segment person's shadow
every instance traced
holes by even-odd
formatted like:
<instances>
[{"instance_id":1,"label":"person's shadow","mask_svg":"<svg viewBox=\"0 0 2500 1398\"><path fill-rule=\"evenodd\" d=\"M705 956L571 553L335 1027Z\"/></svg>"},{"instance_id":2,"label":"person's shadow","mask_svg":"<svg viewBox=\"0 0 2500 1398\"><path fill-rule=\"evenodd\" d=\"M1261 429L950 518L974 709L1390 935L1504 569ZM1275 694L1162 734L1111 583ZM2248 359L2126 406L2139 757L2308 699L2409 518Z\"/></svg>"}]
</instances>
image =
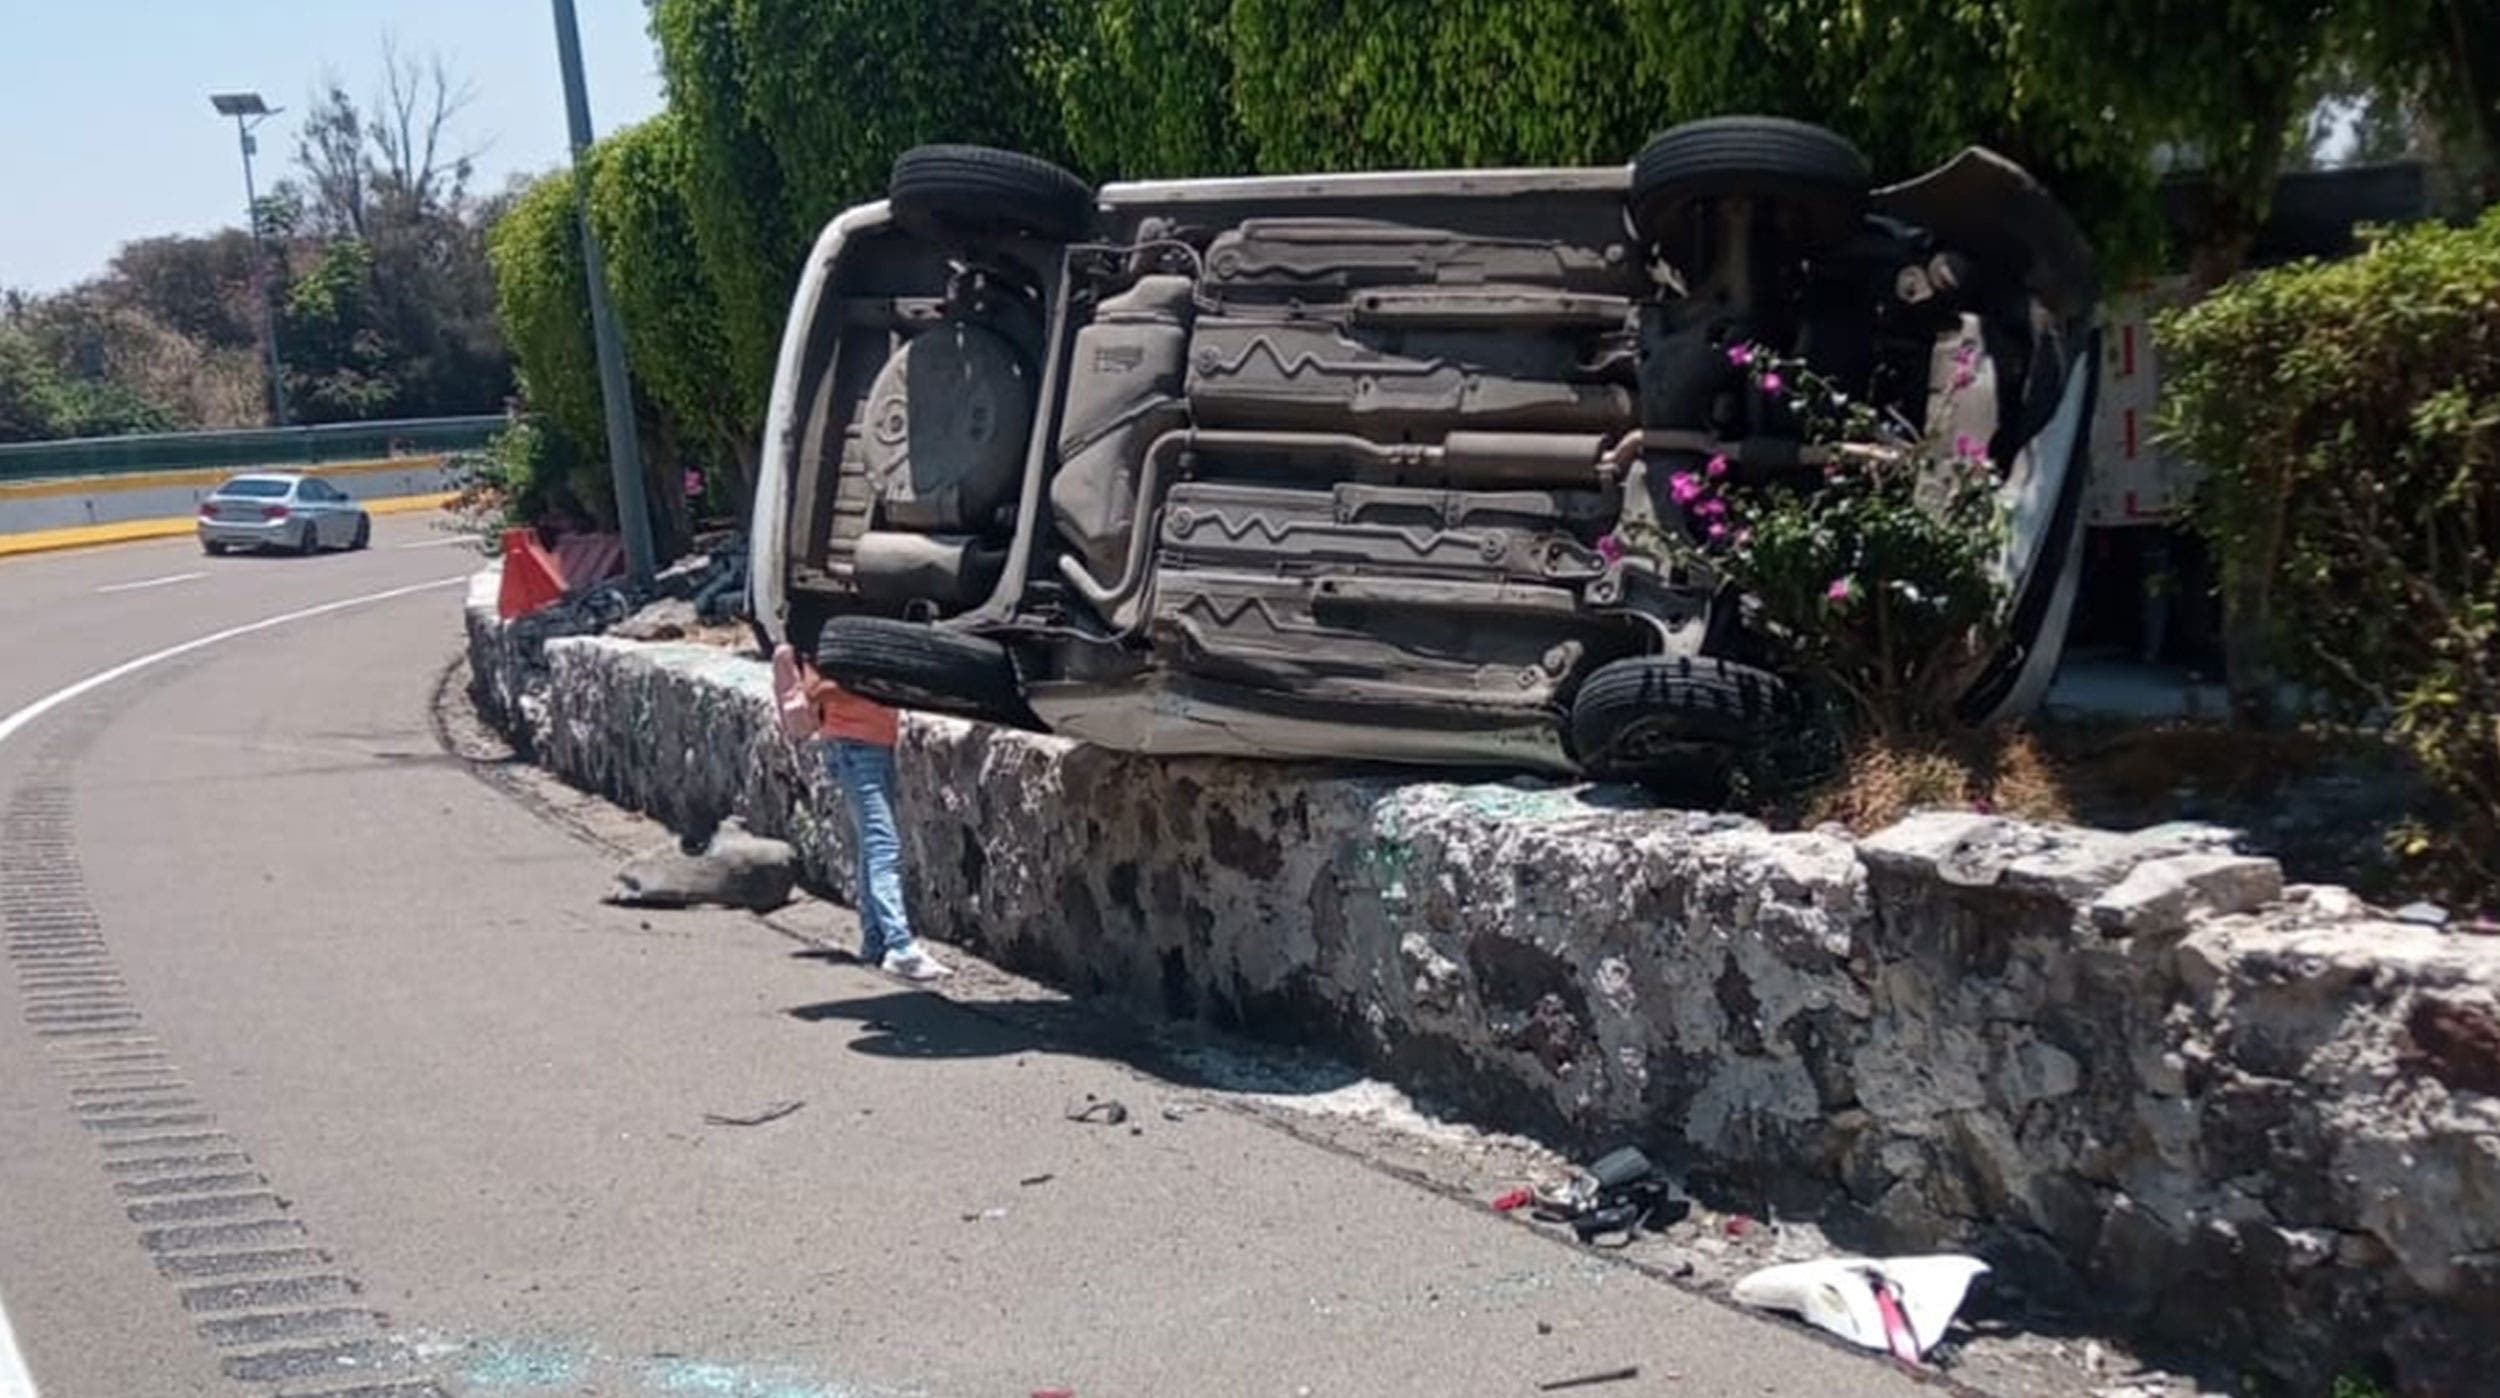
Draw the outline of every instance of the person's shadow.
<instances>
[{"instance_id":1,"label":"person's shadow","mask_svg":"<svg viewBox=\"0 0 2500 1398\"><path fill-rule=\"evenodd\" d=\"M927 1059L974 1059L1046 1051L1110 1059L1179 1087L1297 1095L1322 1093L1359 1081L1364 1075L1349 1065L1292 1048L1191 1031L1182 1045L1134 1007L1056 998L956 1000L898 985L893 988L794 1006L783 1013L806 1024L853 1024L863 1031L849 1041L850 1050L872 1056ZM794 954L801 959L856 966L862 963L845 951L813 950Z\"/></svg>"}]
</instances>

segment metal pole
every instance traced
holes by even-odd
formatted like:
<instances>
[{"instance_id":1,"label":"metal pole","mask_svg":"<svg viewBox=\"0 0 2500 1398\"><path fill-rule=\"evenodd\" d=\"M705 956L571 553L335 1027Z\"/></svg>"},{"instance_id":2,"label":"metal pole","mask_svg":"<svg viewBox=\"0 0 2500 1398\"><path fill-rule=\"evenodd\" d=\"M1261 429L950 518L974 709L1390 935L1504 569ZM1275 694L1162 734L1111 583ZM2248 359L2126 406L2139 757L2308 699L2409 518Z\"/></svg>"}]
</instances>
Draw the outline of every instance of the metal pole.
<instances>
[{"instance_id":1,"label":"metal pole","mask_svg":"<svg viewBox=\"0 0 2500 1398\"><path fill-rule=\"evenodd\" d=\"M273 422L276 427L288 426L288 406L284 387L283 368L277 344L277 326L268 288L267 255L257 208L257 197L252 168L255 144L250 127L256 123L239 114L235 118L242 157L247 196L247 227L252 242L254 291L260 307L262 336Z\"/></svg>"},{"instance_id":2,"label":"metal pole","mask_svg":"<svg viewBox=\"0 0 2500 1398\"><path fill-rule=\"evenodd\" d=\"M608 299L602 252L590 218L587 155L593 141L573 0L552 0L574 167L575 193L618 517L631 577L638 584L649 584L655 575L654 545L645 480L634 415L626 355Z\"/></svg>"}]
</instances>

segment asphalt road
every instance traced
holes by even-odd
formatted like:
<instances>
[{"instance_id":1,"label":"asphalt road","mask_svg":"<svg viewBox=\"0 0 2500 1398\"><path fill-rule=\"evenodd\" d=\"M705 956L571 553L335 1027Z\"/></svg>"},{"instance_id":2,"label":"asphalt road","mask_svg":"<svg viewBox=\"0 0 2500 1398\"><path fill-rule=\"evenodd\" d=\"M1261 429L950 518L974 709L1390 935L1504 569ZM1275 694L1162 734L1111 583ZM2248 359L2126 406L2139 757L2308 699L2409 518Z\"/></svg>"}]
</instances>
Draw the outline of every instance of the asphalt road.
<instances>
[{"instance_id":1,"label":"asphalt road","mask_svg":"<svg viewBox=\"0 0 2500 1398\"><path fill-rule=\"evenodd\" d=\"M0 1306L44 1398L253 1393L697 1394L744 1398L880 1395L1484 1395L1638 1365L1641 1377L1571 1391L1604 1394L1884 1396L1934 1391L1786 1328L1740 1315L1229 1112L1110 1128L1067 1123L1062 1108L1088 1091L1150 1103L1156 1083L796 946L754 918L640 914L599 905L612 859L480 782L435 744L427 704L458 643L456 587L417 590L227 637L100 683L8 731L23 707L128 661L272 617L460 576L475 561L416 521L383 519L370 552L305 559L205 559L189 544L140 545L0 563L0 898L17 1004L0 1019ZM791 1100L805 1105L763 1126L706 1123Z\"/></svg>"}]
</instances>

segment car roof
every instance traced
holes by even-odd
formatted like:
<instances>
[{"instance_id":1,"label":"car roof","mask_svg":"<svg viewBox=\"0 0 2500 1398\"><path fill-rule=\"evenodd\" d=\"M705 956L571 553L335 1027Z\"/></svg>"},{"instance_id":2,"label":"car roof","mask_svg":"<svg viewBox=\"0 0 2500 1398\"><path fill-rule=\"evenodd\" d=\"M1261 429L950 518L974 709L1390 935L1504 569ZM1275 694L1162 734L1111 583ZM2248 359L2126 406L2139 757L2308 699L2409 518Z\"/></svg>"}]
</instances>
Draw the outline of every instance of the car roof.
<instances>
[{"instance_id":1,"label":"car roof","mask_svg":"<svg viewBox=\"0 0 2500 1398\"><path fill-rule=\"evenodd\" d=\"M291 484L298 483L307 478L307 473L295 471L251 471L236 474L227 478L220 487L243 481L258 480L281 482Z\"/></svg>"}]
</instances>

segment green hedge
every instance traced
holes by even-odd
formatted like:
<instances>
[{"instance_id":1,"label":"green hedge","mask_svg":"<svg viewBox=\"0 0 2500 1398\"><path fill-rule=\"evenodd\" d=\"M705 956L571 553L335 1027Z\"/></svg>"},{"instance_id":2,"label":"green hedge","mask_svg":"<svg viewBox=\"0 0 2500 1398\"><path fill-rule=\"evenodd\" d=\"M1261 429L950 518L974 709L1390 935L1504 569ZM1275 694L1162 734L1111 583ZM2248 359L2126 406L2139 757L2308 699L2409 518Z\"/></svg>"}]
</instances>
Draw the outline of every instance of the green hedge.
<instances>
[{"instance_id":1,"label":"green hedge","mask_svg":"<svg viewBox=\"0 0 2500 1398\"><path fill-rule=\"evenodd\" d=\"M1244 173L1254 166L1248 136L1234 116L1232 43L1228 7L1199 0L1097 0L1072 7L1058 43L1053 71L1060 114L1074 167L1097 179L1173 178Z\"/></svg>"},{"instance_id":2,"label":"green hedge","mask_svg":"<svg viewBox=\"0 0 2500 1398\"><path fill-rule=\"evenodd\" d=\"M1994 145L2046 174L2099 231L2114 231L2148 206L2149 177L2139 144L2101 115L2042 97L2038 54L2020 40L2023 0L1768 0L1745 6L1670 0L820 0L654 0L650 13L670 105L662 118L604 141L592 157L591 199L641 390L660 412L659 435L711 460L722 442L757 442L788 300L816 234L843 207L878 196L895 155L922 141L962 141L1011 147L1068 162L1093 178L1423 166L1615 163L1678 119L1736 111L1770 111L1828 122L1860 141L1884 176L1904 175L1970 141ZM532 188L493 235L500 304L531 403L594 456L601 418L565 182Z\"/></svg>"},{"instance_id":3,"label":"green hedge","mask_svg":"<svg viewBox=\"0 0 2500 1398\"><path fill-rule=\"evenodd\" d=\"M697 256L688 192L695 153L676 115L665 113L604 140L593 153L590 207L633 377L692 459L685 463L709 470L729 466L746 475L757 443L738 395L723 391L733 376L725 323Z\"/></svg>"},{"instance_id":4,"label":"green hedge","mask_svg":"<svg viewBox=\"0 0 2500 1398\"><path fill-rule=\"evenodd\" d=\"M1657 75L1635 60L1622 0L1307 0L1232 0L1230 20L1236 114L1266 170L1289 171L1362 168L1613 163L1628 160L1660 123Z\"/></svg>"},{"instance_id":5,"label":"green hedge","mask_svg":"<svg viewBox=\"0 0 2500 1398\"><path fill-rule=\"evenodd\" d=\"M790 212L782 170L753 104L753 87L765 65L757 60L739 16L742 0L658 0L651 9L672 116L682 123L687 149L684 198L699 270L716 307L730 372L722 388L730 408L753 435L760 435L784 315L816 229L802 228Z\"/></svg>"},{"instance_id":6,"label":"green hedge","mask_svg":"<svg viewBox=\"0 0 2500 1398\"><path fill-rule=\"evenodd\" d=\"M522 390L531 407L593 455L604 454L605 433L579 228L575 179L569 171L559 171L531 183L492 229L488 254L496 275L498 315L515 358Z\"/></svg>"},{"instance_id":7,"label":"green hedge","mask_svg":"<svg viewBox=\"0 0 2500 1398\"><path fill-rule=\"evenodd\" d=\"M2169 444L2210 471L2192 519L2216 549L2235 630L2262 641L2273 664L2363 716L2379 717L2455 800L2450 850L2486 896L2500 873L2500 208L2468 228L2427 225L2377 237L2363 254L2337 263L2304 263L2240 278L2194 308L2165 317L2157 330L2165 350L2164 431Z\"/></svg>"}]
</instances>

